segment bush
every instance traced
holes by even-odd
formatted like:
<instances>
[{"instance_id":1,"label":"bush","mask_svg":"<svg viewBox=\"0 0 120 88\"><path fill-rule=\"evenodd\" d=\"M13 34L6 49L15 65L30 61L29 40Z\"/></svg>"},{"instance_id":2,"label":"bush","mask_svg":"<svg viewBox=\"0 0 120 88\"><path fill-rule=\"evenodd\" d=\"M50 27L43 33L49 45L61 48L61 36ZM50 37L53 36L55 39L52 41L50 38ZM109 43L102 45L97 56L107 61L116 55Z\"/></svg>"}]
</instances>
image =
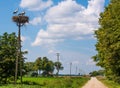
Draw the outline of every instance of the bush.
<instances>
[{"instance_id":1,"label":"bush","mask_svg":"<svg viewBox=\"0 0 120 88\"><path fill-rule=\"evenodd\" d=\"M36 72L34 72L30 75L33 77L37 77L38 75L38 73Z\"/></svg>"},{"instance_id":2,"label":"bush","mask_svg":"<svg viewBox=\"0 0 120 88\"><path fill-rule=\"evenodd\" d=\"M115 77L114 81L119 84L120 84L120 75L119 77Z\"/></svg>"}]
</instances>

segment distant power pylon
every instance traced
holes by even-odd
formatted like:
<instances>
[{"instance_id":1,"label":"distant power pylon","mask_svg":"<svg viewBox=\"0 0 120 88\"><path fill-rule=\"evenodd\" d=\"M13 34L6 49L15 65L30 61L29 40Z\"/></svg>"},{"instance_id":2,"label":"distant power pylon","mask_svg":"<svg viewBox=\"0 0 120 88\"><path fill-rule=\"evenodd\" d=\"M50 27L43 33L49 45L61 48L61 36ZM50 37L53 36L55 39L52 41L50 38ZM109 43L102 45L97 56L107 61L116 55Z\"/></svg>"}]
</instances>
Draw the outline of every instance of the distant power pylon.
<instances>
[{"instance_id":1,"label":"distant power pylon","mask_svg":"<svg viewBox=\"0 0 120 88\"><path fill-rule=\"evenodd\" d=\"M56 53L57 55L57 62L59 62L59 59L60 53Z\"/></svg>"},{"instance_id":2,"label":"distant power pylon","mask_svg":"<svg viewBox=\"0 0 120 88\"><path fill-rule=\"evenodd\" d=\"M71 73L72 63L70 63L70 75L71 77Z\"/></svg>"},{"instance_id":3,"label":"distant power pylon","mask_svg":"<svg viewBox=\"0 0 120 88\"><path fill-rule=\"evenodd\" d=\"M76 65L76 70L75 74L77 75L77 70L78 70Z\"/></svg>"}]
</instances>

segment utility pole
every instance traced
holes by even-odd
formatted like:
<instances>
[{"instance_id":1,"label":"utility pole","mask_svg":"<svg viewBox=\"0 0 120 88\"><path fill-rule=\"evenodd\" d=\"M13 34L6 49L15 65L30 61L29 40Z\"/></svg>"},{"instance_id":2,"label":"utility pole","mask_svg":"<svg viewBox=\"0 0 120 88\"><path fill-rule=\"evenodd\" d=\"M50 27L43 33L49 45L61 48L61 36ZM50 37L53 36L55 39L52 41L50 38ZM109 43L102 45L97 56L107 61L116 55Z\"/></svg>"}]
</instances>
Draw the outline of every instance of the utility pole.
<instances>
[{"instance_id":1,"label":"utility pole","mask_svg":"<svg viewBox=\"0 0 120 88\"><path fill-rule=\"evenodd\" d=\"M59 73L59 68L60 70L59 65L59 55L60 57L59 53L56 53L57 57L57 77Z\"/></svg>"},{"instance_id":2,"label":"utility pole","mask_svg":"<svg viewBox=\"0 0 120 88\"><path fill-rule=\"evenodd\" d=\"M70 75L71 77L71 73L72 63L70 63Z\"/></svg>"},{"instance_id":3,"label":"utility pole","mask_svg":"<svg viewBox=\"0 0 120 88\"><path fill-rule=\"evenodd\" d=\"M76 65L76 70L75 74L77 75L77 67Z\"/></svg>"},{"instance_id":4,"label":"utility pole","mask_svg":"<svg viewBox=\"0 0 120 88\"><path fill-rule=\"evenodd\" d=\"M20 63L20 78L22 84L22 66L23 60L21 50L21 27L24 25L26 25L24 24L29 22L29 17L27 16L25 16L25 12L20 12L22 13L16 14L18 13L18 9L17 9L13 12L14 16L12 18L13 22L15 22L18 27L18 34L17 47L17 54L16 59L15 72L15 85L17 81L18 71L18 66ZM18 65L18 63L19 63L19 64Z\"/></svg>"},{"instance_id":5,"label":"utility pole","mask_svg":"<svg viewBox=\"0 0 120 88\"><path fill-rule=\"evenodd\" d=\"M56 53L57 55L57 62L59 62L59 59L60 53Z\"/></svg>"},{"instance_id":6,"label":"utility pole","mask_svg":"<svg viewBox=\"0 0 120 88\"><path fill-rule=\"evenodd\" d=\"M81 75L81 72L79 67L79 75Z\"/></svg>"}]
</instances>

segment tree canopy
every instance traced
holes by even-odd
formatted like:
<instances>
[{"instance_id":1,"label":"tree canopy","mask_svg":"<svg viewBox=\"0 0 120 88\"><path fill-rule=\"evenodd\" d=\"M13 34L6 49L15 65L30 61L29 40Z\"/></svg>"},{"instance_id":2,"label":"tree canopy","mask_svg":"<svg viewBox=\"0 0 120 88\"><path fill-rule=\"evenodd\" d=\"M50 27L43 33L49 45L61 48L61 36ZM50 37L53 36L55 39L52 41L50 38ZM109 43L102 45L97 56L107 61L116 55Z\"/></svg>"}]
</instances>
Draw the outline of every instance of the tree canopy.
<instances>
[{"instance_id":1,"label":"tree canopy","mask_svg":"<svg viewBox=\"0 0 120 88\"><path fill-rule=\"evenodd\" d=\"M62 63L57 61L58 62L53 63L55 64L56 71L57 69L56 75L60 74L59 73L59 70L63 70L64 69L62 65Z\"/></svg>"},{"instance_id":2,"label":"tree canopy","mask_svg":"<svg viewBox=\"0 0 120 88\"><path fill-rule=\"evenodd\" d=\"M18 43L17 45L18 38L15 33L8 34L6 31L3 35L0 35L0 83L4 83L8 82L9 79L13 79L10 81L14 81L15 77L15 68L17 55L18 49ZM21 52L21 57L23 61L22 60L22 65L23 65L25 57L22 55L29 53L26 51L22 52L24 51ZM18 66L18 72L21 72L20 71L20 66ZM18 75L19 77L20 73Z\"/></svg>"},{"instance_id":3,"label":"tree canopy","mask_svg":"<svg viewBox=\"0 0 120 88\"><path fill-rule=\"evenodd\" d=\"M98 52L98 54L93 57L95 59L93 60L97 62L97 66L98 65L104 68L106 73L106 76L110 78L114 78L115 80L116 81L120 83L120 1L118 0L111 0L111 3L106 7L104 12L100 14L100 17L99 22L100 26L98 30L95 31L95 35L97 39L96 49Z\"/></svg>"},{"instance_id":4,"label":"tree canopy","mask_svg":"<svg viewBox=\"0 0 120 88\"><path fill-rule=\"evenodd\" d=\"M34 62L26 62L24 65L24 67L26 71L28 74L32 72L36 74L37 73L39 73L39 75L48 76L52 76L55 69L56 67L57 73L58 76L59 70L63 70L62 63L60 62L53 62L53 61L48 59L47 57L43 57L42 59L42 57L38 57Z\"/></svg>"},{"instance_id":5,"label":"tree canopy","mask_svg":"<svg viewBox=\"0 0 120 88\"><path fill-rule=\"evenodd\" d=\"M15 71L15 61L16 57L17 45L17 38L15 34L16 33L8 34L7 32L2 35L4 36L0 36L0 81L6 83L7 79L11 77L14 77Z\"/></svg>"}]
</instances>

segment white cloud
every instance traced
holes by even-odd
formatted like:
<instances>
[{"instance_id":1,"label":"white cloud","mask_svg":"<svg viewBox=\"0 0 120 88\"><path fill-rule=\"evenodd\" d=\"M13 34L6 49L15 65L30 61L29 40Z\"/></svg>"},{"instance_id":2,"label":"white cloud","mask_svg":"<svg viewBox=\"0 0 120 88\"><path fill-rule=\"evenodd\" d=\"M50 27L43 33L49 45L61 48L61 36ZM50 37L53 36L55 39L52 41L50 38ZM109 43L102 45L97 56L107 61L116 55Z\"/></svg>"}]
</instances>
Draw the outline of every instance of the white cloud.
<instances>
[{"instance_id":1,"label":"white cloud","mask_svg":"<svg viewBox=\"0 0 120 88\"><path fill-rule=\"evenodd\" d=\"M48 45L49 43L49 46L54 44L55 43L60 42L58 41L63 41L65 39L61 39L55 38L53 34L50 34L42 29L38 32L37 37L35 40L36 41L32 43L32 46L39 45L44 45L44 44Z\"/></svg>"},{"instance_id":2,"label":"white cloud","mask_svg":"<svg viewBox=\"0 0 120 88\"><path fill-rule=\"evenodd\" d=\"M52 0L45 1L43 0L21 0L20 7L25 8L26 8L31 11L37 11L45 9L49 7L53 4Z\"/></svg>"},{"instance_id":3,"label":"white cloud","mask_svg":"<svg viewBox=\"0 0 120 88\"><path fill-rule=\"evenodd\" d=\"M104 5L102 4L106 1L104 0L92 0L88 1L88 6L86 10L85 9L85 14L89 14L88 15L92 14L99 15L99 14L101 11L102 9L103 11Z\"/></svg>"},{"instance_id":4,"label":"white cloud","mask_svg":"<svg viewBox=\"0 0 120 88\"><path fill-rule=\"evenodd\" d=\"M76 39L74 40L83 39L87 36L88 38L90 37L89 35L93 34L93 31L97 29L99 27L98 22L99 15L101 11L103 11L104 7L103 9L104 4L104 0L90 0L87 8L86 8L72 0L64 0L66 1L61 1L59 4L48 9L44 18L47 23L47 27L46 30L40 30L36 37L36 38L32 45L34 46L47 44L51 44L59 42L63 42L65 40L69 38L70 39Z\"/></svg>"},{"instance_id":5,"label":"white cloud","mask_svg":"<svg viewBox=\"0 0 120 88\"><path fill-rule=\"evenodd\" d=\"M32 21L28 22L33 25L37 25L41 23L42 22L42 18L40 17L35 17Z\"/></svg>"}]
</instances>

